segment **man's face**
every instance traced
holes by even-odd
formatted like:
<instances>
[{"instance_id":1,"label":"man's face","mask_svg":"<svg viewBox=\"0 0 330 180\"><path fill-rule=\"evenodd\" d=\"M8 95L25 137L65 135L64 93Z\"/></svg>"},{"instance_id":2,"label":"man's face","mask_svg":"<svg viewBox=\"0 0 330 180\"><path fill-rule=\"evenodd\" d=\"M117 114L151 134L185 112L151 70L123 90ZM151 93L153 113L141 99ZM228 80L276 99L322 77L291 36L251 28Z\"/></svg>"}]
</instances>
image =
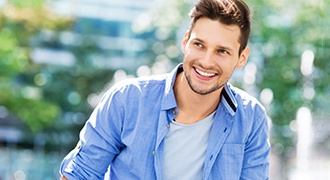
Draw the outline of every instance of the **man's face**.
<instances>
[{"instance_id":1,"label":"man's face","mask_svg":"<svg viewBox=\"0 0 330 180\"><path fill-rule=\"evenodd\" d=\"M247 48L239 55L240 44L238 41L240 34L240 29L235 25L230 25L230 26L222 24L220 22L211 20L207 18L200 18L196 23L189 36L188 32L186 33L182 42L182 50L184 54L183 67L185 76L191 89L196 93L203 95L209 94L218 90L220 91L224 85L230 78L235 68L241 68L245 64L249 54L249 49Z\"/></svg>"}]
</instances>

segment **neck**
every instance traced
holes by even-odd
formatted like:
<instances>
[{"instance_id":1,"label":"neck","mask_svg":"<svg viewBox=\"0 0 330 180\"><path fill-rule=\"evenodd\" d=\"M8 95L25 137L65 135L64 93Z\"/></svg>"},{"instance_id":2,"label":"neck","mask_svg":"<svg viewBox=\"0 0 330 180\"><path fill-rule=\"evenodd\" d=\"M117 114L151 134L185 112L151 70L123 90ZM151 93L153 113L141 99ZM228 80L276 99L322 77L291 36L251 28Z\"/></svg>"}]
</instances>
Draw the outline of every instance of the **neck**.
<instances>
[{"instance_id":1,"label":"neck","mask_svg":"<svg viewBox=\"0 0 330 180\"><path fill-rule=\"evenodd\" d=\"M202 95L198 94L191 90L185 77L183 72L178 74L174 85L174 91L179 111L177 118L176 116L176 121L186 124L191 124L203 119L209 115L216 110L220 101L220 95L222 88L216 91L206 95Z\"/></svg>"}]
</instances>

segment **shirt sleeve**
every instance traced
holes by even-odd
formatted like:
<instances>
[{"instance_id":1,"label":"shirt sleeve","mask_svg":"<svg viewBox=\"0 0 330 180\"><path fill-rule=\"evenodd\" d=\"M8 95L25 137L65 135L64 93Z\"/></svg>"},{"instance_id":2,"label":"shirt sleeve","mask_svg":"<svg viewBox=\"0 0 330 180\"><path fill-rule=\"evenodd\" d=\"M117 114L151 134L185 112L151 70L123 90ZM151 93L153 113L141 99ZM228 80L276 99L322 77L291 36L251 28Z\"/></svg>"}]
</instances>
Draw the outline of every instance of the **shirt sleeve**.
<instances>
[{"instance_id":1,"label":"shirt sleeve","mask_svg":"<svg viewBox=\"0 0 330 180\"><path fill-rule=\"evenodd\" d=\"M254 124L253 124L251 132L246 143L242 171L240 179L243 180L247 180L258 179L262 180L269 179L268 174L269 176L269 161L268 157L270 152L270 144L268 138L268 119L266 114L262 109L259 113L256 119Z\"/></svg>"},{"instance_id":2,"label":"shirt sleeve","mask_svg":"<svg viewBox=\"0 0 330 180\"><path fill-rule=\"evenodd\" d=\"M123 145L120 139L120 133L123 117L124 119L123 107L120 98L117 93L109 91L109 92L105 94L98 105L93 112L80 133L80 139L76 148L73 150L64 158L60 167L60 173L69 179L103 179L104 175L115 156L119 153Z\"/></svg>"}]
</instances>

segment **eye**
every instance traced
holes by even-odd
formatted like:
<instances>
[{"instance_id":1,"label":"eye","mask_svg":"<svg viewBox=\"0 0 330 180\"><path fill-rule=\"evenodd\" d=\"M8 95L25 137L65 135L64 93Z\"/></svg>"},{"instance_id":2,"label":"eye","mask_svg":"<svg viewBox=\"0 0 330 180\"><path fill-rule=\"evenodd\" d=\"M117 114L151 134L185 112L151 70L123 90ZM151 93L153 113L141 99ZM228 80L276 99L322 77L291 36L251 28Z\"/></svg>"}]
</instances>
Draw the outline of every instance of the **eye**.
<instances>
[{"instance_id":1,"label":"eye","mask_svg":"<svg viewBox=\"0 0 330 180\"><path fill-rule=\"evenodd\" d=\"M194 43L194 44L196 47L203 48L203 45L201 43L197 42Z\"/></svg>"},{"instance_id":2,"label":"eye","mask_svg":"<svg viewBox=\"0 0 330 180\"><path fill-rule=\"evenodd\" d=\"M217 51L219 52L217 53L224 54L228 54L229 55L230 54L227 50L221 49Z\"/></svg>"}]
</instances>

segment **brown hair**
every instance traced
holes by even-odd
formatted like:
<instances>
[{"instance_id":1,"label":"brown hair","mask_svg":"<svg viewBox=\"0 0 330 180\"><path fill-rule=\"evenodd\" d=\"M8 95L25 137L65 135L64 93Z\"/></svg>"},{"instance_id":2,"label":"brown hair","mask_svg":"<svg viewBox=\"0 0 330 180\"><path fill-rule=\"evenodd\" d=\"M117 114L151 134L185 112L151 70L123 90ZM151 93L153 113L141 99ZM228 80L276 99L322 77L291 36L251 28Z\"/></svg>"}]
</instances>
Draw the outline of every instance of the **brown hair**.
<instances>
[{"instance_id":1,"label":"brown hair","mask_svg":"<svg viewBox=\"0 0 330 180\"><path fill-rule=\"evenodd\" d=\"M199 18L204 17L208 18L212 20L217 20L221 23L227 25L237 25L240 29L241 35L239 38L240 47L239 52L239 56L242 51L246 48L250 34L250 29L251 15L250 10L246 3L242 0L199 0L189 14L191 18L190 33L194 27L196 22Z\"/></svg>"}]
</instances>

